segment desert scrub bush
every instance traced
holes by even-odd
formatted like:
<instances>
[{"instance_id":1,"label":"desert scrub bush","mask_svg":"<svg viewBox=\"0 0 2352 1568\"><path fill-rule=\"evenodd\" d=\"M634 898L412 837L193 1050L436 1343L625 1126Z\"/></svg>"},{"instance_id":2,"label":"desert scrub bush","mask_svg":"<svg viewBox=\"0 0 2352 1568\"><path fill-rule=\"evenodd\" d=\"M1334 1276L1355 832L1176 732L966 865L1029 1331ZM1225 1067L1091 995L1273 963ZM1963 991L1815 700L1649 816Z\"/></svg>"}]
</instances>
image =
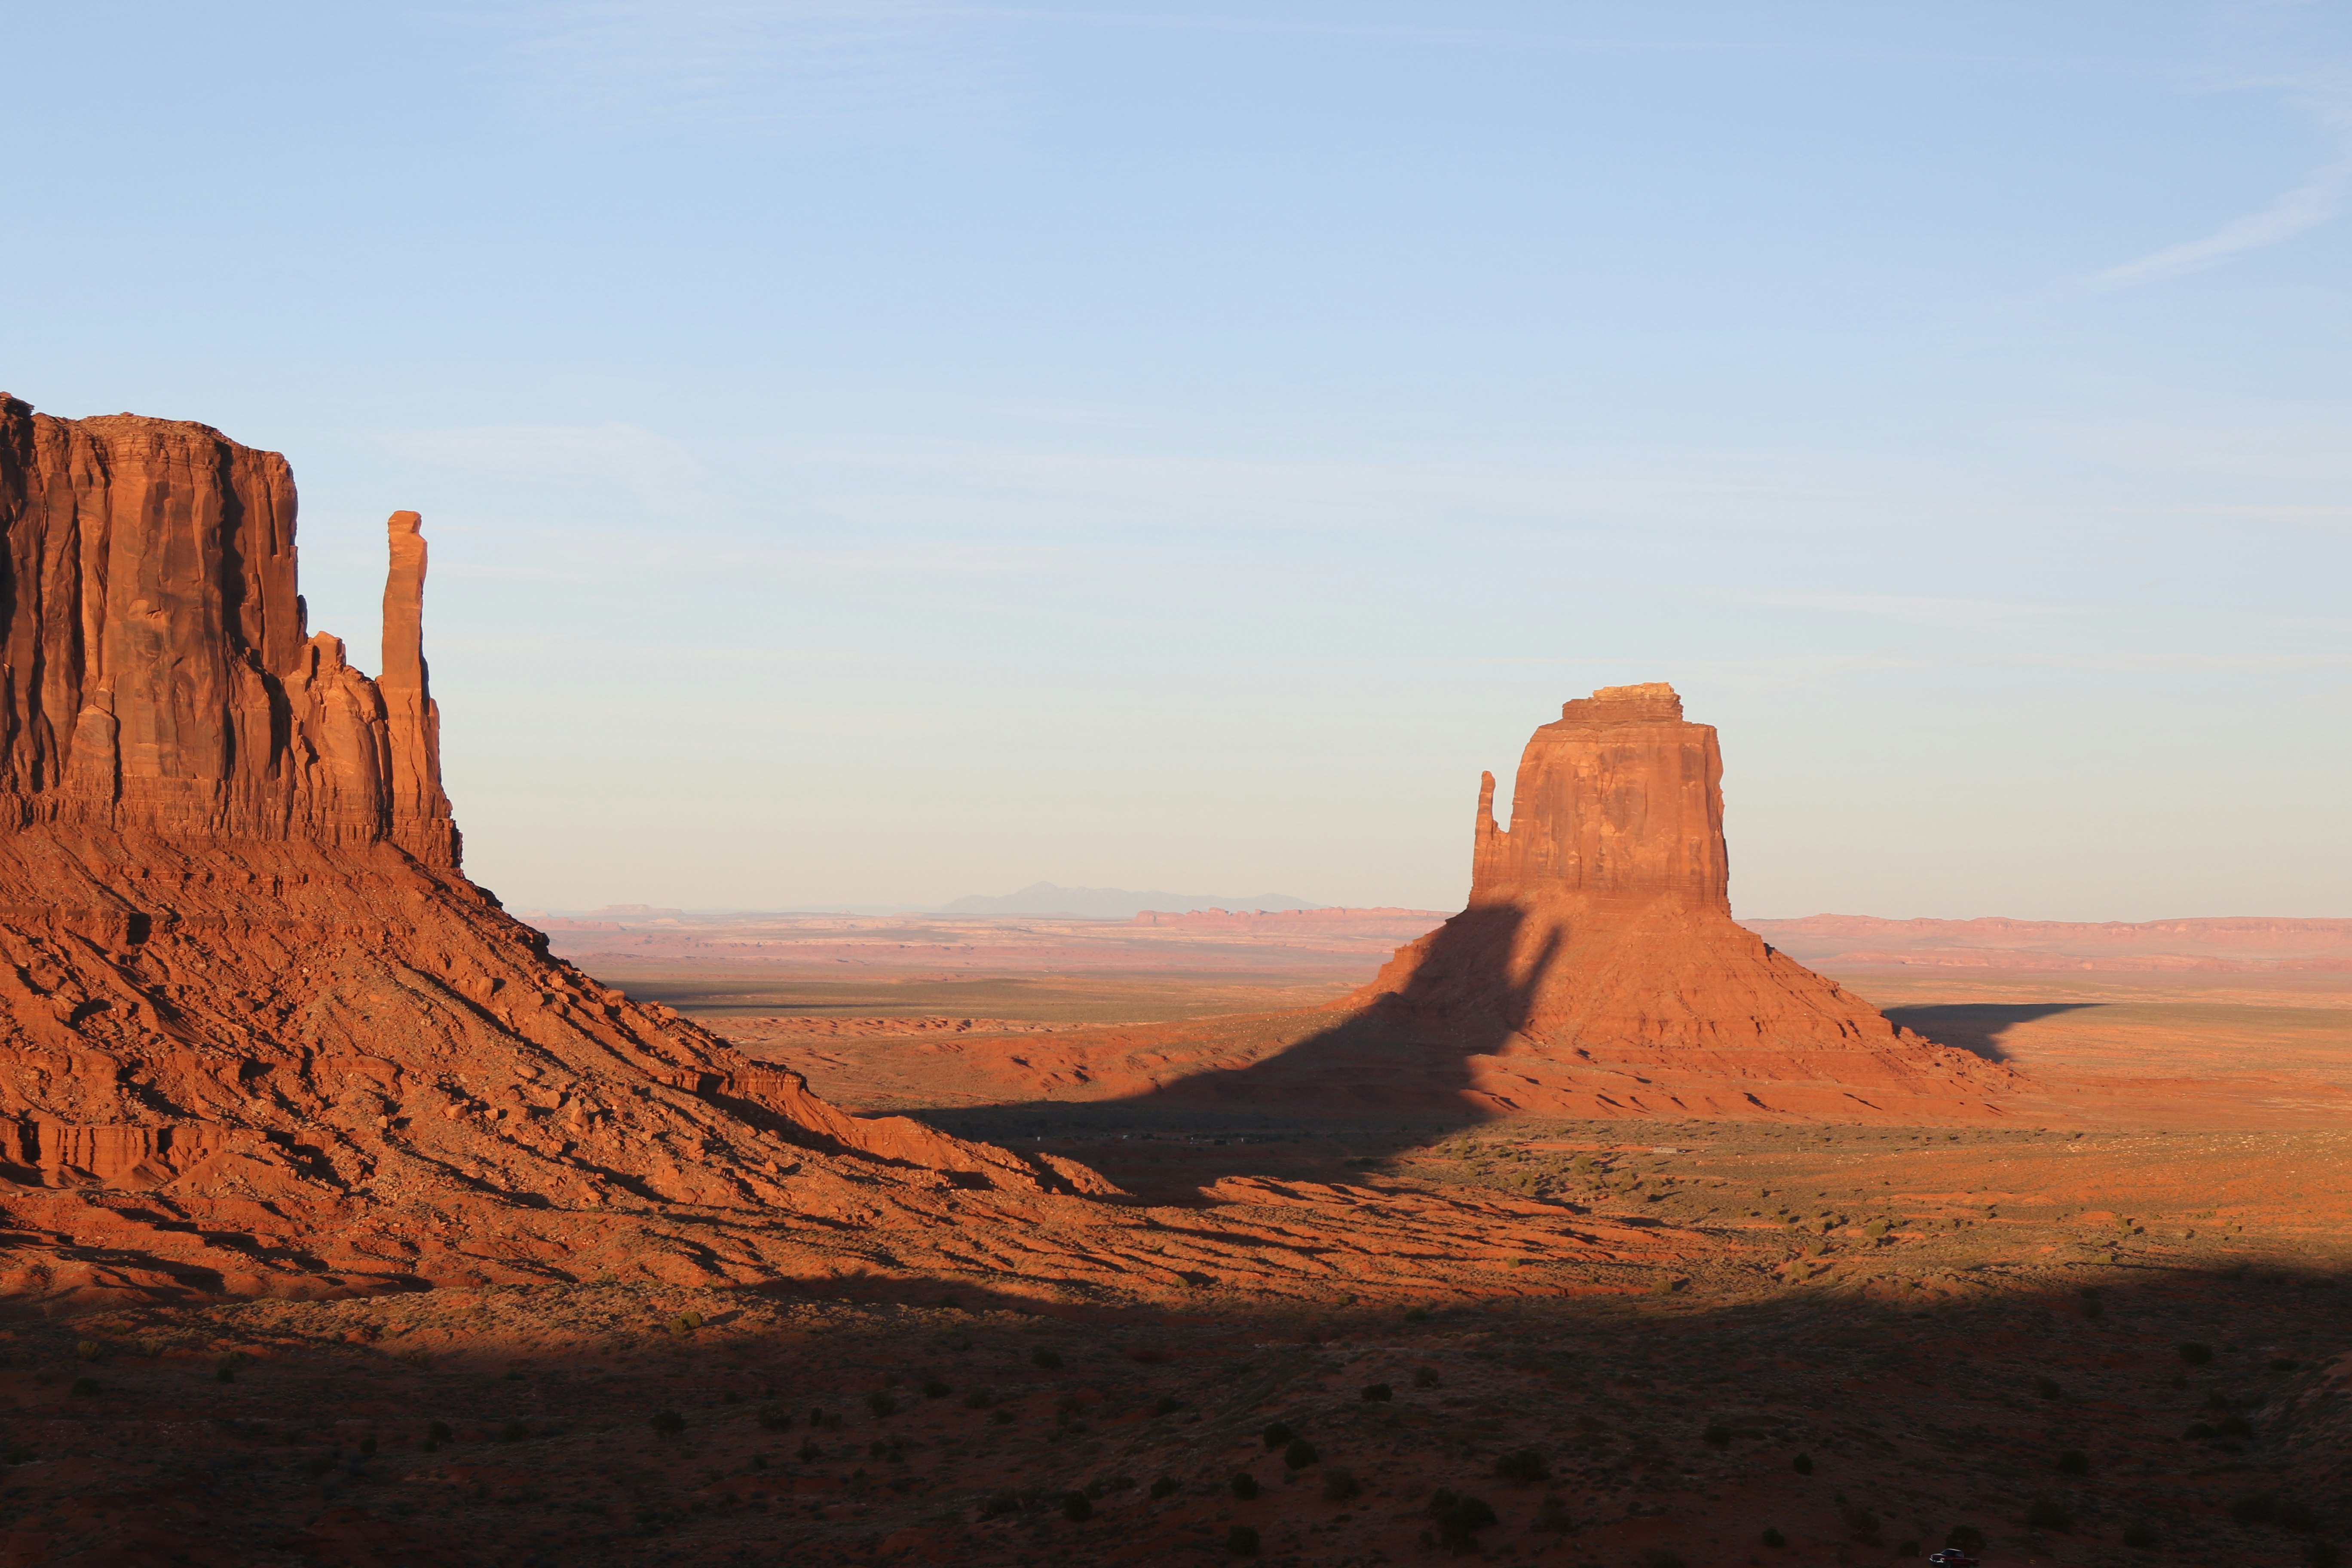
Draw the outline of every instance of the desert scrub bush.
<instances>
[{"instance_id":1,"label":"desert scrub bush","mask_svg":"<svg viewBox=\"0 0 2352 1568\"><path fill-rule=\"evenodd\" d=\"M1428 1510L1436 1526L1439 1539L1451 1549L1459 1552L1474 1544L1476 1532L1497 1522L1494 1510L1482 1500L1441 1488L1433 1493Z\"/></svg>"},{"instance_id":2,"label":"desert scrub bush","mask_svg":"<svg viewBox=\"0 0 2352 1568\"><path fill-rule=\"evenodd\" d=\"M1980 1529L1964 1523L1956 1525L1948 1534L1945 1544L1972 1554L1982 1552L1987 1539Z\"/></svg>"},{"instance_id":3,"label":"desert scrub bush","mask_svg":"<svg viewBox=\"0 0 2352 1568\"><path fill-rule=\"evenodd\" d=\"M2061 1452L2057 1460L2057 1468L2063 1473L2075 1476L2088 1475L2091 1468L2087 1454L2084 1451L2069 1449Z\"/></svg>"},{"instance_id":4,"label":"desert scrub bush","mask_svg":"<svg viewBox=\"0 0 2352 1568\"><path fill-rule=\"evenodd\" d=\"M1044 1347L1038 1347L1033 1351L1030 1358L1032 1364L1042 1370L1052 1371L1061 1370L1065 1362L1058 1352Z\"/></svg>"},{"instance_id":5,"label":"desert scrub bush","mask_svg":"<svg viewBox=\"0 0 2352 1568\"><path fill-rule=\"evenodd\" d=\"M2030 1527L2053 1531L2063 1533L2072 1531L2073 1516L2063 1503L2056 1499L2042 1496L2031 1501L2024 1521Z\"/></svg>"},{"instance_id":6,"label":"desert scrub bush","mask_svg":"<svg viewBox=\"0 0 2352 1568\"><path fill-rule=\"evenodd\" d=\"M1703 1441L1708 1446L1718 1448L1728 1448L1733 1439L1733 1430L1727 1423L1717 1420L1708 1423L1702 1434Z\"/></svg>"},{"instance_id":7,"label":"desert scrub bush","mask_svg":"<svg viewBox=\"0 0 2352 1568\"><path fill-rule=\"evenodd\" d=\"M2057 1400L2063 1396L2063 1389L2055 1380L2045 1374L2033 1379L2034 1391L2039 1397L2047 1400Z\"/></svg>"},{"instance_id":8,"label":"desert scrub bush","mask_svg":"<svg viewBox=\"0 0 2352 1568\"><path fill-rule=\"evenodd\" d=\"M2152 1549L2157 1543L2157 1534L2151 1527L2144 1523L2135 1523L2126 1527L2120 1535L2124 1545L2137 1550Z\"/></svg>"},{"instance_id":9,"label":"desert scrub bush","mask_svg":"<svg viewBox=\"0 0 2352 1568\"><path fill-rule=\"evenodd\" d=\"M2098 1321L2105 1316L2105 1304L2098 1287L2082 1287L2079 1292L2083 1315L2086 1320Z\"/></svg>"},{"instance_id":10,"label":"desert scrub bush","mask_svg":"<svg viewBox=\"0 0 2352 1568\"><path fill-rule=\"evenodd\" d=\"M778 1404L763 1404L757 1413L757 1423L762 1429L775 1431L788 1430L793 1423L792 1414L788 1407Z\"/></svg>"},{"instance_id":11,"label":"desert scrub bush","mask_svg":"<svg viewBox=\"0 0 2352 1568\"><path fill-rule=\"evenodd\" d=\"M675 1410L665 1409L657 1412L651 1418L652 1428L658 1434L672 1435L683 1432L686 1423L681 1414Z\"/></svg>"},{"instance_id":12,"label":"desert scrub bush","mask_svg":"<svg viewBox=\"0 0 2352 1568\"><path fill-rule=\"evenodd\" d=\"M1185 1402L1181 1398L1172 1394L1161 1395L1155 1403L1153 1408L1155 1415L1163 1416L1178 1413L1185 1407Z\"/></svg>"},{"instance_id":13,"label":"desert scrub bush","mask_svg":"<svg viewBox=\"0 0 2352 1568\"><path fill-rule=\"evenodd\" d=\"M1549 1472L1544 1456L1537 1449L1528 1447L1507 1452L1497 1458L1495 1466L1495 1474L1499 1479L1516 1485L1531 1485L1547 1478Z\"/></svg>"},{"instance_id":14,"label":"desert scrub bush","mask_svg":"<svg viewBox=\"0 0 2352 1568\"><path fill-rule=\"evenodd\" d=\"M499 1435L499 1440L510 1443L526 1439L530 1436L528 1426L520 1420L509 1420L501 1426Z\"/></svg>"},{"instance_id":15,"label":"desert scrub bush","mask_svg":"<svg viewBox=\"0 0 2352 1568\"><path fill-rule=\"evenodd\" d=\"M978 1513L981 1520L992 1520L1020 1511L1021 1504L1018 1495L1013 1490L1002 1489L989 1494L979 1505Z\"/></svg>"},{"instance_id":16,"label":"desert scrub bush","mask_svg":"<svg viewBox=\"0 0 2352 1568\"><path fill-rule=\"evenodd\" d=\"M1011 1425L1014 1423L1015 1417L1013 1412L1007 1409L998 1408L991 1412L988 1418L991 1425Z\"/></svg>"},{"instance_id":17,"label":"desert scrub bush","mask_svg":"<svg viewBox=\"0 0 2352 1568\"><path fill-rule=\"evenodd\" d=\"M233 1384L236 1381L238 1370L243 1359L241 1355L233 1352L220 1357L215 1365L215 1379L222 1384Z\"/></svg>"},{"instance_id":18,"label":"desert scrub bush","mask_svg":"<svg viewBox=\"0 0 2352 1568\"><path fill-rule=\"evenodd\" d=\"M2232 1518L2242 1524L2267 1523L2272 1521L2277 1511L2277 1500L2272 1493L2246 1494L2231 1501L2229 1510Z\"/></svg>"},{"instance_id":19,"label":"desert scrub bush","mask_svg":"<svg viewBox=\"0 0 2352 1568\"><path fill-rule=\"evenodd\" d=\"M2210 1363L2213 1358L2213 1351L2210 1345L2200 1342L2183 1341L2175 1346L2177 1355L2184 1364L2193 1367L2200 1367Z\"/></svg>"},{"instance_id":20,"label":"desert scrub bush","mask_svg":"<svg viewBox=\"0 0 2352 1568\"><path fill-rule=\"evenodd\" d=\"M1555 1493L1546 1496L1531 1520L1530 1529L1538 1532L1561 1534L1570 1533L1577 1529L1577 1523L1563 1500Z\"/></svg>"},{"instance_id":21,"label":"desert scrub bush","mask_svg":"<svg viewBox=\"0 0 2352 1568\"><path fill-rule=\"evenodd\" d=\"M1291 1470L1300 1470L1318 1463L1319 1456L1312 1445L1303 1438L1293 1438L1284 1448L1283 1458L1286 1468Z\"/></svg>"},{"instance_id":22,"label":"desert scrub bush","mask_svg":"<svg viewBox=\"0 0 2352 1568\"><path fill-rule=\"evenodd\" d=\"M1644 1550L1637 1560L1641 1568L1685 1568L1684 1561L1675 1552L1665 1548L1653 1547Z\"/></svg>"},{"instance_id":23,"label":"desert scrub bush","mask_svg":"<svg viewBox=\"0 0 2352 1568\"><path fill-rule=\"evenodd\" d=\"M1262 1431L1261 1436L1265 1447L1270 1451L1284 1447L1297 1435L1286 1422L1277 1420L1267 1425Z\"/></svg>"},{"instance_id":24,"label":"desert scrub bush","mask_svg":"<svg viewBox=\"0 0 2352 1568\"><path fill-rule=\"evenodd\" d=\"M1072 1522L1084 1522L1091 1519L1094 1511L1092 1501L1083 1490L1075 1490L1065 1494L1061 1507L1065 1518Z\"/></svg>"},{"instance_id":25,"label":"desert scrub bush","mask_svg":"<svg viewBox=\"0 0 2352 1568\"><path fill-rule=\"evenodd\" d=\"M804 1438L803 1442L796 1451L796 1457L803 1464L814 1464L822 1458L824 1451L820 1446L812 1438Z\"/></svg>"},{"instance_id":26,"label":"desert scrub bush","mask_svg":"<svg viewBox=\"0 0 2352 1568\"><path fill-rule=\"evenodd\" d=\"M1417 1388L1433 1388L1440 1385L1441 1378L1435 1368L1424 1365L1415 1369L1412 1378L1412 1385Z\"/></svg>"},{"instance_id":27,"label":"desert scrub bush","mask_svg":"<svg viewBox=\"0 0 2352 1568\"><path fill-rule=\"evenodd\" d=\"M1233 1496L1238 1500L1246 1501L1255 1500L1260 1494L1259 1484L1254 1476L1247 1471L1234 1473L1229 1482L1229 1489Z\"/></svg>"},{"instance_id":28,"label":"desert scrub bush","mask_svg":"<svg viewBox=\"0 0 2352 1568\"><path fill-rule=\"evenodd\" d=\"M1760 1541L1765 1546L1777 1549L1784 1547L1787 1543L1787 1536L1776 1527L1768 1527L1761 1534Z\"/></svg>"},{"instance_id":29,"label":"desert scrub bush","mask_svg":"<svg viewBox=\"0 0 2352 1568\"><path fill-rule=\"evenodd\" d=\"M1425 1308L1416 1306L1406 1310L1402 1315L1405 1321L1416 1323L1426 1322L1431 1315Z\"/></svg>"},{"instance_id":30,"label":"desert scrub bush","mask_svg":"<svg viewBox=\"0 0 2352 1568\"><path fill-rule=\"evenodd\" d=\"M1173 1495L1181 1489L1181 1484L1173 1477L1163 1475L1152 1482L1149 1489L1149 1496L1156 1501Z\"/></svg>"},{"instance_id":31,"label":"desert scrub bush","mask_svg":"<svg viewBox=\"0 0 2352 1568\"><path fill-rule=\"evenodd\" d=\"M83 1398L97 1396L100 1391L100 1386L95 1379L86 1376L76 1378L70 1386L69 1396Z\"/></svg>"},{"instance_id":32,"label":"desert scrub bush","mask_svg":"<svg viewBox=\"0 0 2352 1568\"><path fill-rule=\"evenodd\" d=\"M1255 1558L1260 1551L1260 1534L1254 1527L1237 1523L1230 1529L1226 1540L1226 1550L1232 1555Z\"/></svg>"},{"instance_id":33,"label":"desert scrub bush","mask_svg":"<svg viewBox=\"0 0 2352 1568\"><path fill-rule=\"evenodd\" d=\"M105 1355L106 1348L102 1342L85 1340L77 1342L75 1349L76 1359L87 1363L98 1362Z\"/></svg>"},{"instance_id":34,"label":"desert scrub bush","mask_svg":"<svg viewBox=\"0 0 2352 1568\"><path fill-rule=\"evenodd\" d=\"M2314 1540L2305 1542L2303 1554L2305 1568L2339 1568L2342 1559L2340 1551L2334 1542Z\"/></svg>"},{"instance_id":35,"label":"desert scrub bush","mask_svg":"<svg viewBox=\"0 0 2352 1568\"><path fill-rule=\"evenodd\" d=\"M1324 1472L1321 1490L1324 1500L1333 1502L1346 1501L1359 1496L1362 1489L1348 1467L1328 1467Z\"/></svg>"},{"instance_id":36,"label":"desert scrub bush","mask_svg":"<svg viewBox=\"0 0 2352 1568\"><path fill-rule=\"evenodd\" d=\"M1384 1382L1364 1386L1360 1393L1360 1399L1364 1402L1389 1402L1392 1400L1393 1393L1391 1386Z\"/></svg>"},{"instance_id":37,"label":"desert scrub bush","mask_svg":"<svg viewBox=\"0 0 2352 1568\"><path fill-rule=\"evenodd\" d=\"M452 1428L446 1421L436 1420L428 1423L424 1447L426 1453L435 1452L441 1447L452 1441L455 1435Z\"/></svg>"},{"instance_id":38,"label":"desert scrub bush","mask_svg":"<svg viewBox=\"0 0 2352 1568\"><path fill-rule=\"evenodd\" d=\"M2285 1499L2280 1500L2274 1512L2273 1522L2284 1529L2299 1532L2309 1532L2316 1530L2320 1523L2317 1514L2308 1504L2297 1499Z\"/></svg>"},{"instance_id":39,"label":"desert scrub bush","mask_svg":"<svg viewBox=\"0 0 2352 1568\"><path fill-rule=\"evenodd\" d=\"M1799 1453L1793 1459L1792 1468L1797 1475L1809 1476L1814 1473L1814 1463L1810 1454Z\"/></svg>"},{"instance_id":40,"label":"desert scrub bush","mask_svg":"<svg viewBox=\"0 0 2352 1568\"><path fill-rule=\"evenodd\" d=\"M948 1397L952 1392L950 1386L943 1381L936 1378L932 1378L925 1381L922 1386L922 1393L927 1399L939 1399Z\"/></svg>"},{"instance_id":41,"label":"desert scrub bush","mask_svg":"<svg viewBox=\"0 0 2352 1568\"><path fill-rule=\"evenodd\" d=\"M877 1418L891 1416L898 1412L898 1406L895 1396L884 1391L877 1391L866 1395L865 1402L867 1408Z\"/></svg>"},{"instance_id":42,"label":"desert scrub bush","mask_svg":"<svg viewBox=\"0 0 2352 1568\"><path fill-rule=\"evenodd\" d=\"M991 1385L975 1385L966 1391L961 1402L966 1408L975 1410L985 1410L993 1408L998 1404L998 1394Z\"/></svg>"}]
</instances>

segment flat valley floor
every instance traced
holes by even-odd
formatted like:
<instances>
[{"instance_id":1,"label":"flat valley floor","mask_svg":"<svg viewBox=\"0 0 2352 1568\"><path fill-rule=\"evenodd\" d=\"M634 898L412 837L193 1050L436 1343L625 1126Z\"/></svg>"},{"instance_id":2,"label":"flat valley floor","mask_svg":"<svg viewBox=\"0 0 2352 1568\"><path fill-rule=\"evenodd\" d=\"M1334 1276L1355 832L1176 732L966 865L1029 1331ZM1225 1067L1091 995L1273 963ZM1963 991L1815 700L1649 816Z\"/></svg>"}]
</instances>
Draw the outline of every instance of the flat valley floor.
<instances>
[{"instance_id":1,"label":"flat valley floor","mask_svg":"<svg viewBox=\"0 0 2352 1568\"><path fill-rule=\"evenodd\" d=\"M1467 1561L1633 1567L1903 1563L1957 1541L1994 1564L2327 1564L2352 1521L2352 977L1916 971L1837 976L1927 1036L2011 1062L2037 1085L2036 1113L1965 1128L1647 1119L1480 1119L1447 1105L1333 1120L1235 1104L1157 1104L1087 1073L1088 1028L1298 1010L1345 991L1328 969L992 973L611 964L601 977L679 1006L852 1110L919 1113L954 1131L1063 1152L1097 1167L1149 1208L1170 1286L1132 1299L1041 1277L1017 1295L892 1269L726 1290L607 1279L444 1289L352 1300L78 1307L18 1303L0 1342L0 1564L1272 1563L1328 1568Z\"/></svg>"}]
</instances>

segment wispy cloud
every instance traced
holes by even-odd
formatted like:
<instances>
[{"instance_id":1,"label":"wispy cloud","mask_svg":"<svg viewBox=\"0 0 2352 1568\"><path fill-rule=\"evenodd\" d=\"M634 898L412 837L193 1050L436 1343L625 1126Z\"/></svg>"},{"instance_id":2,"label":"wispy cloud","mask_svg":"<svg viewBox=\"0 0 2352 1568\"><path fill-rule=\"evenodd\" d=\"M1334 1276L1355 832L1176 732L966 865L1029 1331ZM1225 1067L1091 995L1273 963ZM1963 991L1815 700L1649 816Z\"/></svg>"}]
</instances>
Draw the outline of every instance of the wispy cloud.
<instances>
[{"instance_id":1,"label":"wispy cloud","mask_svg":"<svg viewBox=\"0 0 2352 1568\"><path fill-rule=\"evenodd\" d=\"M554 118L764 132L878 126L910 120L927 123L973 106L987 71L958 24L966 15L960 7L909 0L516 0L478 15L476 22L503 39L488 68L512 79L532 107Z\"/></svg>"},{"instance_id":2,"label":"wispy cloud","mask_svg":"<svg viewBox=\"0 0 2352 1568\"><path fill-rule=\"evenodd\" d=\"M2279 244L2333 219L2342 211L2347 190L2352 190L2352 77L2320 80L2272 81L2232 85L2289 88L2291 100L2313 113L2334 144L2334 155L2315 167L2305 179L2261 209L2231 220L2200 239L2176 245L2101 272L2091 280L2101 289L2126 288L2207 269L2246 253Z\"/></svg>"}]
</instances>

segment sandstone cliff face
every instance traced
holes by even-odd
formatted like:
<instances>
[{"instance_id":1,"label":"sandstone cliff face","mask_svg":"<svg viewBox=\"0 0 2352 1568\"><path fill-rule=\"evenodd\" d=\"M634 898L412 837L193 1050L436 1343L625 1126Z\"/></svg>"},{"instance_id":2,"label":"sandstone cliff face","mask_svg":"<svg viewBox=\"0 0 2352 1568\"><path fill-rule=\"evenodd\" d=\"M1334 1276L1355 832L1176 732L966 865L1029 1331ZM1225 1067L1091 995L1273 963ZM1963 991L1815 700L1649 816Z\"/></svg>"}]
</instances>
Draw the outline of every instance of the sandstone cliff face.
<instances>
[{"instance_id":1,"label":"sandstone cliff face","mask_svg":"<svg viewBox=\"0 0 2352 1568\"><path fill-rule=\"evenodd\" d=\"M131 417L61 421L0 397L0 1293L341 1289L384 1279L565 1278L587 1271L745 1279L875 1267L868 1229L903 1229L901 1251L951 1242L969 1206L1110 1189L1084 1167L949 1138L910 1121L852 1119L665 1008L640 1005L546 954L545 941L460 874L420 635L426 550L415 512L392 515L382 675L354 670L335 637L309 633L296 581L295 492L286 463L198 425Z\"/></svg>"},{"instance_id":2,"label":"sandstone cliff face","mask_svg":"<svg viewBox=\"0 0 2352 1568\"><path fill-rule=\"evenodd\" d=\"M393 841L426 864L456 868L459 845L438 775L437 715L427 690L419 635L425 553L414 512L393 517L394 567L386 593L384 681L371 681L350 666L338 638L309 635L296 578L295 489L283 458L238 447L205 426L124 416L67 422L37 414L24 402L0 395L0 514L6 534L5 669L0 669L0 795L16 826L42 824L344 844Z\"/></svg>"},{"instance_id":3,"label":"sandstone cliff face","mask_svg":"<svg viewBox=\"0 0 2352 1568\"><path fill-rule=\"evenodd\" d=\"M1585 1062L1661 1063L1684 1075L1688 1095L1673 1104L1716 1112L1767 1104L1740 1085L1775 1080L1781 1107L1819 1112L1843 1098L1868 1110L1867 1092L1899 1100L2001 1083L2009 1073L1901 1030L1864 1002L1771 948L1730 919L1718 740L1712 727L1685 721L1679 697L1666 685L1605 689L1564 705L1562 718L1536 731L1518 766L1508 829L1495 821L1493 775L1484 775L1476 818L1473 888L1465 911L1398 952L1373 984L1341 1005L1373 1009L1481 1044L1481 1054L1568 1054ZM1827 1100L1784 1087L1792 1075L1839 1087Z\"/></svg>"}]
</instances>

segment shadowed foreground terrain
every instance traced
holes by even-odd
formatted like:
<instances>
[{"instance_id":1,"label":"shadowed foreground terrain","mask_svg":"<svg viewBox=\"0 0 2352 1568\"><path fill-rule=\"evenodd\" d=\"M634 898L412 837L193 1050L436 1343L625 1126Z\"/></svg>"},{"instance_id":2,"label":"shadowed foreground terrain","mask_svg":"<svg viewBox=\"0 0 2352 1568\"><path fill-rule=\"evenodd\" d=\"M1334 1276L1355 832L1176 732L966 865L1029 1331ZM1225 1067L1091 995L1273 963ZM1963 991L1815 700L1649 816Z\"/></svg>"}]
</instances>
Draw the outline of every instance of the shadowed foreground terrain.
<instances>
[{"instance_id":1,"label":"shadowed foreground terrain","mask_svg":"<svg viewBox=\"0 0 2352 1568\"><path fill-rule=\"evenodd\" d=\"M1622 1565L1894 1562L1963 1530L1983 1533L1990 1561L2041 1563L2318 1562L2352 1520L2345 1349L2352 1335L2345 1132L2158 1133L1655 1124L1509 1122L1421 1144L1341 1130L1153 1139L1154 1156L1120 1163L1116 1136L1086 1151L1112 1173L1198 1189L1244 1165L1268 1173L1253 1211L1273 1289L1201 1283L1180 1302L1126 1300L1079 1280L1036 1300L996 1300L953 1280L874 1277L733 1289L595 1281L17 1318L7 1334L0 1563L1203 1563L1260 1559L1325 1565L1475 1560ZM1409 1215L1417 1195L1443 1192L1523 1216L1508 1244L1439 1230L1391 1240L1452 1266L1397 1291L1385 1256L1344 1258L1348 1211ZM1566 1241L1596 1226L1650 1233L1655 1251L1602 1264Z\"/></svg>"}]
</instances>

